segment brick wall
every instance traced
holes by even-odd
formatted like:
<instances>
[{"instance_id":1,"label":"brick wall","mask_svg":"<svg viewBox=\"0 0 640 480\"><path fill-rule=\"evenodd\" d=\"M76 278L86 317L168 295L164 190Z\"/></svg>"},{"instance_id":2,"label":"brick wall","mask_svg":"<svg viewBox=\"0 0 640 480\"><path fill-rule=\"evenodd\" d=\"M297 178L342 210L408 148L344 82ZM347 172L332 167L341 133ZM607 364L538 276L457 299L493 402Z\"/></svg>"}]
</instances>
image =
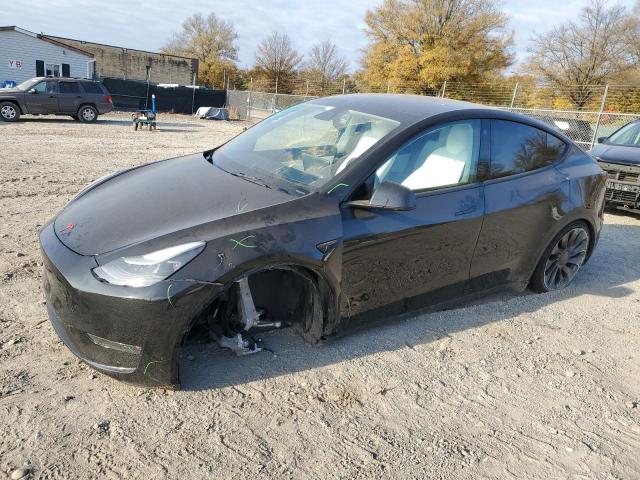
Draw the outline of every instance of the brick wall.
<instances>
[{"instance_id":1,"label":"brick wall","mask_svg":"<svg viewBox=\"0 0 640 480\"><path fill-rule=\"evenodd\" d=\"M197 60L181 57L99 44L59 37L47 36L57 41L83 50L92 53L96 61L96 74L101 77L112 77L133 80L146 80L146 66L151 64L151 81L157 83L170 83L188 85L192 84L192 76L195 69L197 73Z\"/></svg>"}]
</instances>

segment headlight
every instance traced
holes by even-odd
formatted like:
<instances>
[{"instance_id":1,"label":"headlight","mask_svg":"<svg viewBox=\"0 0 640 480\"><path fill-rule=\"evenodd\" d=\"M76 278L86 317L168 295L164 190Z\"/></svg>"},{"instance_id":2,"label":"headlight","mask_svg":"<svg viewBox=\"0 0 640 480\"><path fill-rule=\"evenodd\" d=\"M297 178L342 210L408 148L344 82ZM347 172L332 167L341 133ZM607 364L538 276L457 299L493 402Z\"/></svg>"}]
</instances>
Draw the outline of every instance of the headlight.
<instances>
[{"instance_id":1,"label":"headlight","mask_svg":"<svg viewBox=\"0 0 640 480\"><path fill-rule=\"evenodd\" d=\"M143 255L120 258L93 269L94 274L99 278L115 285L137 287L144 287L152 285L167 278L198 255L204 248L206 242L192 242L181 245L167 248Z\"/></svg>"}]
</instances>

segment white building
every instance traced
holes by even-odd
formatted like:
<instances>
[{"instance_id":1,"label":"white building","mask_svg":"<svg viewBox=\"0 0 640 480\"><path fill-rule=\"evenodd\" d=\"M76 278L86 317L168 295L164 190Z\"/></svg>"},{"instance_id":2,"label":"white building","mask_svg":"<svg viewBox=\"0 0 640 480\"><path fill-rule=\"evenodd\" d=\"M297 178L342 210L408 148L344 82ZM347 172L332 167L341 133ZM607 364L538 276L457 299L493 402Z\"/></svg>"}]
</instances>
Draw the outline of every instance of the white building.
<instances>
[{"instance_id":1,"label":"white building","mask_svg":"<svg viewBox=\"0 0 640 480\"><path fill-rule=\"evenodd\" d=\"M0 27L0 89L4 86L6 82L20 83L32 77L43 76L69 77L92 78L95 64L93 55L80 49L63 44L51 39L14 26Z\"/></svg>"}]
</instances>

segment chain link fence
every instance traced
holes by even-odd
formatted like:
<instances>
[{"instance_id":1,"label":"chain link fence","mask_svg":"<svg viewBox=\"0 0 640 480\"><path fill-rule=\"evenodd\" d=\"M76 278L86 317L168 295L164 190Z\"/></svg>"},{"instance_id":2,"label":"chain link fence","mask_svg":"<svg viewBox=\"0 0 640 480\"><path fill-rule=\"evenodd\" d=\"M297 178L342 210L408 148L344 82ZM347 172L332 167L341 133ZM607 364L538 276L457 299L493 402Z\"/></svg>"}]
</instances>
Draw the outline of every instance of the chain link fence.
<instances>
[{"instance_id":1,"label":"chain link fence","mask_svg":"<svg viewBox=\"0 0 640 480\"><path fill-rule=\"evenodd\" d=\"M587 151L602 137L606 137L625 124L640 117L640 86L599 85L556 87L535 85L531 82L519 82L509 79L502 82L467 84L446 81L441 86L431 87L415 82L385 82L364 84L348 80L328 82L306 79L290 79L285 82L255 81L251 79L246 89L233 89L228 91L228 105L236 108L241 119L260 120L278 111L307 100L323 96L346 93L397 93L427 95L473 102L504 109L539 119L562 131Z\"/></svg>"}]
</instances>

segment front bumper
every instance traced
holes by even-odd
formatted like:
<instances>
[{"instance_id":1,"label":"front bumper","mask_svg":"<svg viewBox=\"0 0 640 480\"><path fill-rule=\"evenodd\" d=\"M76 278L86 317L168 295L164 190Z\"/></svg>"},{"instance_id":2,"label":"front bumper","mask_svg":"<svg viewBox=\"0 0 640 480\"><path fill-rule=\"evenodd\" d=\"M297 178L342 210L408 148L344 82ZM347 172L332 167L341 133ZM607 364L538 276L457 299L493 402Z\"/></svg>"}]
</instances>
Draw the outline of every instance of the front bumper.
<instances>
[{"instance_id":1,"label":"front bumper","mask_svg":"<svg viewBox=\"0 0 640 480\"><path fill-rule=\"evenodd\" d=\"M194 320L220 291L221 286L209 283L179 280L169 280L144 288L119 287L101 282L90 271L98 265L93 257L79 255L65 247L55 234L53 221L39 233L44 266L43 280L48 312L53 327L64 344L77 356L93 368L118 379L147 386L179 386L178 346Z\"/></svg>"},{"instance_id":2,"label":"front bumper","mask_svg":"<svg viewBox=\"0 0 640 480\"><path fill-rule=\"evenodd\" d=\"M600 166L607 172L607 179L605 200L608 205L626 208L636 210L640 210L640 167L635 165L627 165L604 162L599 162Z\"/></svg>"}]
</instances>

